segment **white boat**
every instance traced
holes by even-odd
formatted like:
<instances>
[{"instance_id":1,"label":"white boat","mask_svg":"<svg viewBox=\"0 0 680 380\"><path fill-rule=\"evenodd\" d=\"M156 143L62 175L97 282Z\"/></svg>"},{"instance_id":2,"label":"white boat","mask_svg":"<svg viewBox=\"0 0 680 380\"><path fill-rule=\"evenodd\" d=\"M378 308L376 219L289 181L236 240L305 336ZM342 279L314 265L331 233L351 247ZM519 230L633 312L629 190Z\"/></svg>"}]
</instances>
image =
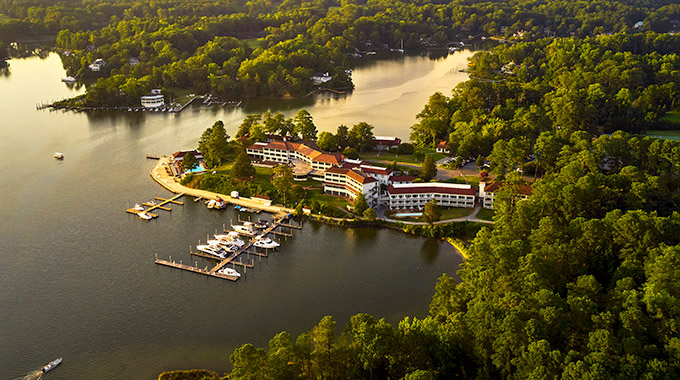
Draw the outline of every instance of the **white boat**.
<instances>
[{"instance_id":1,"label":"white boat","mask_svg":"<svg viewBox=\"0 0 680 380\"><path fill-rule=\"evenodd\" d=\"M241 276L241 274L235 270L231 268L224 267L216 272L225 275L239 277Z\"/></svg>"},{"instance_id":2,"label":"white boat","mask_svg":"<svg viewBox=\"0 0 680 380\"><path fill-rule=\"evenodd\" d=\"M215 238L222 241L226 242L226 243L235 245L239 247L242 247L245 243L244 241L239 238L239 236L238 232L232 231L227 234L218 234L214 235Z\"/></svg>"},{"instance_id":3,"label":"white boat","mask_svg":"<svg viewBox=\"0 0 680 380\"><path fill-rule=\"evenodd\" d=\"M49 363L42 368L42 372L45 373L53 369L57 366L62 362L62 358L60 357Z\"/></svg>"},{"instance_id":4,"label":"white boat","mask_svg":"<svg viewBox=\"0 0 680 380\"><path fill-rule=\"evenodd\" d=\"M138 215L140 219L149 220L153 218L153 217L145 212L140 212L136 214Z\"/></svg>"},{"instance_id":5,"label":"white boat","mask_svg":"<svg viewBox=\"0 0 680 380\"><path fill-rule=\"evenodd\" d=\"M208 245L199 245L198 244L197 249L202 252L208 254L224 259L226 257L226 253L220 249L220 248Z\"/></svg>"},{"instance_id":6,"label":"white boat","mask_svg":"<svg viewBox=\"0 0 680 380\"><path fill-rule=\"evenodd\" d=\"M135 203L135 205L133 209L139 211L143 211L145 210L144 207L142 207L139 203Z\"/></svg>"},{"instance_id":7,"label":"white boat","mask_svg":"<svg viewBox=\"0 0 680 380\"><path fill-rule=\"evenodd\" d=\"M253 244L256 247L269 249L273 249L277 248L281 245L280 244L270 239L270 238L258 236Z\"/></svg>"},{"instance_id":8,"label":"white boat","mask_svg":"<svg viewBox=\"0 0 680 380\"><path fill-rule=\"evenodd\" d=\"M71 76L67 76L67 77L61 79L62 82L69 83L75 83L77 81L76 78L75 78Z\"/></svg>"},{"instance_id":9,"label":"white boat","mask_svg":"<svg viewBox=\"0 0 680 380\"><path fill-rule=\"evenodd\" d=\"M60 152L55 152L54 155L54 157L58 159L62 159L64 158L64 154Z\"/></svg>"},{"instance_id":10,"label":"white boat","mask_svg":"<svg viewBox=\"0 0 680 380\"><path fill-rule=\"evenodd\" d=\"M233 230L240 234L242 234L250 236L254 236L255 232L253 228L253 223L249 222L243 222L243 225L233 225L231 226Z\"/></svg>"}]
</instances>

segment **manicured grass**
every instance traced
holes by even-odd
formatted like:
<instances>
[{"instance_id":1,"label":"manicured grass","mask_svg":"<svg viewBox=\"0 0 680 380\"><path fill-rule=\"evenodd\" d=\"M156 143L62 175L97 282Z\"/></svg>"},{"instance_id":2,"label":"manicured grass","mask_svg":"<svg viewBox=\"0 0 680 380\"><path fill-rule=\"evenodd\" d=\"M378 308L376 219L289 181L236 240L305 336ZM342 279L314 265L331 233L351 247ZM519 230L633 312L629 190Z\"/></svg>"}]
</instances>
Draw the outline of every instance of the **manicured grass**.
<instances>
[{"instance_id":1,"label":"manicured grass","mask_svg":"<svg viewBox=\"0 0 680 380\"><path fill-rule=\"evenodd\" d=\"M314 180L308 179L304 181L295 181L294 183L295 185L299 185L306 188L321 188L322 186L322 182L316 181Z\"/></svg>"},{"instance_id":2,"label":"manicured grass","mask_svg":"<svg viewBox=\"0 0 680 380\"><path fill-rule=\"evenodd\" d=\"M673 111L671 112L667 112L662 118L662 120L678 124L680 124L680 111Z\"/></svg>"},{"instance_id":3,"label":"manicured grass","mask_svg":"<svg viewBox=\"0 0 680 380\"><path fill-rule=\"evenodd\" d=\"M471 214L474 210L474 208L469 208L461 207L459 208L455 207L450 208L441 208L441 215L440 220L448 220L452 219L465 217ZM426 222L422 216L418 218L395 218L394 216L397 212L392 215L393 219L400 220L416 222Z\"/></svg>"},{"instance_id":4,"label":"manicured grass","mask_svg":"<svg viewBox=\"0 0 680 380\"><path fill-rule=\"evenodd\" d=\"M484 220L493 221L494 211L491 209L481 208L479 212L476 214L477 218Z\"/></svg>"},{"instance_id":5,"label":"manicured grass","mask_svg":"<svg viewBox=\"0 0 680 380\"><path fill-rule=\"evenodd\" d=\"M272 168L264 167L259 167L255 166L256 174L253 182L260 183L270 183L270 178L273 172ZM208 171L209 172L216 171L216 174L226 175L230 175L233 163L230 163L223 165Z\"/></svg>"},{"instance_id":6,"label":"manicured grass","mask_svg":"<svg viewBox=\"0 0 680 380\"><path fill-rule=\"evenodd\" d=\"M174 88L168 88L167 92L172 93L173 97L172 101L179 103L183 105L187 103L187 102L193 98L189 95L194 93L196 92L192 89Z\"/></svg>"},{"instance_id":7,"label":"manicured grass","mask_svg":"<svg viewBox=\"0 0 680 380\"><path fill-rule=\"evenodd\" d=\"M260 38L252 38L248 39L241 40L244 41L253 49L255 49L259 47L261 42L264 39Z\"/></svg>"},{"instance_id":8,"label":"manicured grass","mask_svg":"<svg viewBox=\"0 0 680 380\"><path fill-rule=\"evenodd\" d=\"M343 198L337 196L333 196L326 194L324 194L322 190L307 190L306 200L310 201L317 200L320 204L324 204L331 207L339 207L345 210L347 210L346 206L350 204L348 201Z\"/></svg>"},{"instance_id":9,"label":"manicured grass","mask_svg":"<svg viewBox=\"0 0 680 380\"><path fill-rule=\"evenodd\" d=\"M388 161L390 162L395 161L398 163L422 164L422 160L416 160L416 154L408 155L400 155L389 152L373 152L360 153L360 158L367 160L375 160ZM416 152L420 152L427 156L432 156L434 159L436 161L445 157L445 154L438 153L433 149L420 148L416 148Z\"/></svg>"},{"instance_id":10,"label":"manicured grass","mask_svg":"<svg viewBox=\"0 0 680 380\"><path fill-rule=\"evenodd\" d=\"M472 187L476 187L478 186L480 181L480 177L478 176L469 176L461 177L463 176L459 176L457 177L453 177L446 180L441 181L445 183L449 183L468 184L474 186Z\"/></svg>"},{"instance_id":11,"label":"manicured grass","mask_svg":"<svg viewBox=\"0 0 680 380\"><path fill-rule=\"evenodd\" d=\"M651 131L647 131L646 135L650 137L655 137L663 139L674 140L678 141L679 139L680 141L680 130L649 130Z\"/></svg>"}]
</instances>

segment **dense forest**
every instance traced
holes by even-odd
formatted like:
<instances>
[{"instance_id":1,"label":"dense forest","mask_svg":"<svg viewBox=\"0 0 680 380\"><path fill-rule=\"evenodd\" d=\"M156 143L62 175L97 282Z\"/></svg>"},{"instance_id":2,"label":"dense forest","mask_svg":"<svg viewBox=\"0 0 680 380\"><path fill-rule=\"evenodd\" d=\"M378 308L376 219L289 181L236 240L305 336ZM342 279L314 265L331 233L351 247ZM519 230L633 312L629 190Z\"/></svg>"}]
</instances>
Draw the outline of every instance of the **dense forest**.
<instances>
[{"instance_id":1,"label":"dense forest","mask_svg":"<svg viewBox=\"0 0 680 380\"><path fill-rule=\"evenodd\" d=\"M324 317L317 326L295 338L284 332L274 336L266 350L246 344L230 355L234 368L228 379L337 379L370 378L415 379L458 378L673 379L680 375L680 339L677 328L680 306L680 280L675 269L680 263L680 217L678 213L680 142L644 138L622 132L593 139L588 132L576 131L562 141L550 173L536 184L531 198L517 202L512 185L499 195L494 229L482 229L469 247L469 259L462 265L460 284L443 275L431 302L429 315L423 319L405 318L396 327L365 314L354 315L340 334L332 317Z\"/></svg>"},{"instance_id":2,"label":"dense forest","mask_svg":"<svg viewBox=\"0 0 680 380\"><path fill-rule=\"evenodd\" d=\"M469 65L471 79L456 86L451 97L438 93L431 96L411 131L411 139L416 145L432 146L441 140L448 140L452 153L462 157L488 156L501 170L497 174L502 175L508 166L522 168L529 160L532 146L548 144L544 133L548 132L563 140L568 139L572 132L583 131L595 135L621 130L632 133L640 133L652 128L665 128L665 123L659 119L668 111L676 110L680 105L680 36L666 34L647 33L605 35L581 39L573 37L540 39L536 41L499 46L491 50L474 54ZM544 164L541 170L549 169Z\"/></svg>"},{"instance_id":3,"label":"dense forest","mask_svg":"<svg viewBox=\"0 0 680 380\"><path fill-rule=\"evenodd\" d=\"M311 77L316 72L329 73L334 79L324 87L337 88L352 88L351 78L345 70L352 65L352 56L362 51L396 47L402 42L406 49L419 49L482 36L496 36L530 41L547 36L590 36L606 33L645 31L665 32L676 28L680 15L680 6L670 1L591 1L587 5L568 1L530 1L490 2L446 1L387 1L317 0L196 2L164 1L152 2L98 1L0 0L0 12L12 19L0 23L0 41L35 34L58 34L57 45L66 52L64 64L69 74L89 84L85 103L92 105L132 105L151 88L184 89L226 97L249 96L303 96L316 89ZM87 66L97 59L103 59L108 63L99 71L90 71Z\"/></svg>"}]
</instances>

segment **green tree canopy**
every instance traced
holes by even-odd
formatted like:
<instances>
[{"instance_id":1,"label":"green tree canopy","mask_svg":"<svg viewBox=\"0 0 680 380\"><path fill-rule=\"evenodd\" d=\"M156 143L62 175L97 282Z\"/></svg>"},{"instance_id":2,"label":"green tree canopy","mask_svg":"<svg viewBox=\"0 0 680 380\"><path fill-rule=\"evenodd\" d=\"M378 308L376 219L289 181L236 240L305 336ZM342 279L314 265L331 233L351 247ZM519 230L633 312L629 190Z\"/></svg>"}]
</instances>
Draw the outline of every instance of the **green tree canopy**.
<instances>
[{"instance_id":1,"label":"green tree canopy","mask_svg":"<svg viewBox=\"0 0 680 380\"><path fill-rule=\"evenodd\" d=\"M256 170L252 164L250 158L244 149L237 156L231 170L231 173L233 177L241 180L245 180L251 178L256 175Z\"/></svg>"}]
</instances>

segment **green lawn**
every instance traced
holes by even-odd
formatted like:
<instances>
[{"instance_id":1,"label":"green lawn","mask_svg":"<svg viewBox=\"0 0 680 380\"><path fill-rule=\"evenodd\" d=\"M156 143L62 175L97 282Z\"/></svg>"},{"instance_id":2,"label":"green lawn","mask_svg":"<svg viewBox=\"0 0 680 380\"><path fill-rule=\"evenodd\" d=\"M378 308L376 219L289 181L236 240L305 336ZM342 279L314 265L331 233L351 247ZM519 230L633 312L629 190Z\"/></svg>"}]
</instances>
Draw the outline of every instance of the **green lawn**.
<instances>
[{"instance_id":1,"label":"green lawn","mask_svg":"<svg viewBox=\"0 0 680 380\"><path fill-rule=\"evenodd\" d=\"M347 210L346 206L351 204L347 200L341 197L324 194L322 190L308 190L307 192L306 199L310 201L315 200L322 204L333 207L339 207L345 210Z\"/></svg>"},{"instance_id":2,"label":"green lawn","mask_svg":"<svg viewBox=\"0 0 680 380\"><path fill-rule=\"evenodd\" d=\"M266 167L261 167L255 166L256 172L254 182L259 183L270 183L270 178L273 173L273 169ZM216 168L212 169L212 170L216 171L216 174L229 175L231 174L231 169L234 163L227 163L229 164L222 165Z\"/></svg>"},{"instance_id":3,"label":"green lawn","mask_svg":"<svg viewBox=\"0 0 680 380\"><path fill-rule=\"evenodd\" d=\"M649 130L651 131L647 131L646 135L650 137L655 137L663 139L674 140L678 141L679 139L680 141L680 130Z\"/></svg>"},{"instance_id":4,"label":"green lawn","mask_svg":"<svg viewBox=\"0 0 680 380\"><path fill-rule=\"evenodd\" d=\"M422 164L422 160L417 160L415 154L409 155L400 155L388 152L368 152L359 154L360 158L367 160L377 160L388 161L390 162L395 161L399 163ZM437 153L434 149L426 148L416 148L415 152L419 152L426 156L432 156L434 159L436 161L445 157L445 154Z\"/></svg>"},{"instance_id":5,"label":"green lawn","mask_svg":"<svg viewBox=\"0 0 680 380\"><path fill-rule=\"evenodd\" d=\"M295 181L294 184L299 185L306 188L321 188L322 186L322 182L309 179L308 179L304 181Z\"/></svg>"},{"instance_id":6,"label":"green lawn","mask_svg":"<svg viewBox=\"0 0 680 380\"><path fill-rule=\"evenodd\" d=\"M454 207L450 208L441 208L441 215L440 220L446 220L465 217L471 214L474 210L474 208L470 208L462 207L460 208ZM417 222L423 222L425 221L422 216L418 218L397 218L392 215L392 219L393 218L397 220L401 220Z\"/></svg>"},{"instance_id":7,"label":"green lawn","mask_svg":"<svg viewBox=\"0 0 680 380\"><path fill-rule=\"evenodd\" d=\"M175 102L179 103L183 105L194 97L189 95L195 93L194 89L173 88L175 87L167 89L167 92L172 94L173 96L171 100Z\"/></svg>"},{"instance_id":8,"label":"green lawn","mask_svg":"<svg viewBox=\"0 0 680 380\"><path fill-rule=\"evenodd\" d=\"M476 216L480 219L489 221L493 221L494 211L491 209L481 208L479 212L478 212Z\"/></svg>"},{"instance_id":9,"label":"green lawn","mask_svg":"<svg viewBox=\"0 0 680 380\"><path fill-rule=\"evenodd\" d=\"M673 123L680 124L680 111L670 111L672 112L667 112L662 118L662 120L671 122Z\"/></svg>"},{"instance_id":10,"label":"green lawn","mask_svg":"<svg viewBox=\"0 0 680 380\"><path fill-rule=\"evenodd\" d=\"M474 186L472 187L476 187L478 186L480 181L480 177L478 176L466 176L464 177L460 176L458 177L454 177L441 181L442 182L447 183L468 184Z\"/></svg>"},{"instance_id":11,"label":"green lawn","mask_svg":"<svg viewBox=\"0 0 680 380\"><path fill-rule=\"evenodd\" d=\"M244 41L253 49L255 49L259 47L263 39L261 38L251 38L249 39L245 39L241 40Z\"/></svg>"}]
</instances>

